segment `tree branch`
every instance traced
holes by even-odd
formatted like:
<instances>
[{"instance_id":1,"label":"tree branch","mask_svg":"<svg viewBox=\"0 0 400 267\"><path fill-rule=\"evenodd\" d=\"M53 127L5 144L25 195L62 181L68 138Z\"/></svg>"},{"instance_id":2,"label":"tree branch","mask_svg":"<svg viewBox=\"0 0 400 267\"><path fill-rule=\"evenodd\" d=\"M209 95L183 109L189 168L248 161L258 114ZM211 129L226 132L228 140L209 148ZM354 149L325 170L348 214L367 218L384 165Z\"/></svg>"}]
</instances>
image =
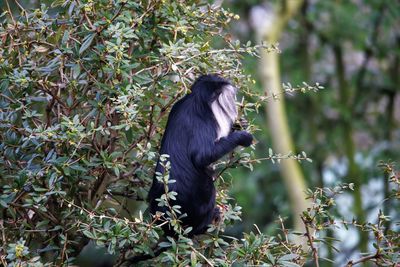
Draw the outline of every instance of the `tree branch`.
<instances>
[{"instance_id":1,"label":"tree branch","mask_svg":"<svg viewBox=\"0 0 400 267\"><path fill-rule=\"evenodd\" d=\"M317 248L315 247L313 243L313 239L314 239L311 234L308 225L308 221L301 215L300 217L304 224L306 231L305 235L306 235L307 238L311 249L312 249L312 254L314 259L315 265L317 267L319 267L318 252Z\"/></svg>"}]
</instances>

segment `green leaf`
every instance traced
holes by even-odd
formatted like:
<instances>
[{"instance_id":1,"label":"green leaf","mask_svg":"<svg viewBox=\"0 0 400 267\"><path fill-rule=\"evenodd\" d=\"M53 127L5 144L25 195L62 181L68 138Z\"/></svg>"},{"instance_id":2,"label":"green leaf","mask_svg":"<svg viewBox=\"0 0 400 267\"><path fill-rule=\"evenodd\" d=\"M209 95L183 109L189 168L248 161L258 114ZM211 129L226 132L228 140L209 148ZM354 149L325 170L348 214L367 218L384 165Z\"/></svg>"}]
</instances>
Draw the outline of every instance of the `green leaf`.
<instances>
[{"instance_id":1,"label":"green leaf","mask_svg":"<svg viewBox=\"0 0 400 267\"><path fill-rule=\"evenodd\" d=\"M85 172L87 171L87 169L78 164L73 164L75 165L71 165L70 168L74 170Z\"/></svg>"},{"instance_id":2,"label":"green leaf","mask_svg":"<svg viewBox=\"0 0 400 267\"><path fill-rule=\"evenodd\" d=\"M4 207L4 208L8 208L8 205L5 201L1 200L0 201L0 205Z\"/></svg>"},{"instance_id":3,"label":"green leaf","mask_svg":"<svg viewBox=\"0 0 400 267\"><path fill-rule=\"evenodd\" d=\"M96 238L95 234L87 230L83 230L83 234L89 238L92 239L96 239Z\"/></svg>"},{"instance_id":4,"label":"green leaf","mask_svg":"<svg viewBox=\"0 0 400 267\"><path fill-rule=\"evenodd\" d=\"M283 261L289 261L294 259L300 256L297 254L287 254L283 256L278 260Z\"/></svg>"},{"instance_id":5,"label":"green leaf","mask_svg":"<svg viewBox=\"0 0 400 267\"><path fill-rule=\"evenodd\" d=\"M57 7L62 5L63 3L64 5L65 0L55 0L51 3L51 7Z\"/></svg>"},{"instance_id":6,"label":"green leaf","mask_svg":"<svg viewBox=\"0 0 400 267\"><path fill-rule=\"evenodd\" d=\"M83 39L83 42L79 50L79 54L82 54L91 44L93 40L96 35L96 33L92 33L88 35Z\"/></svg>"},{"instance_id":7,"label":"green leaf","mask_svg":"<svg viewBox=\"0 0 400 267\"><path fill-rule=\"evenodd\" d=\"M164 248L171 247L171 243L167 242L161 242L161 244L160 242L158 246L162 248Z\"/></svg>"},{"instance_id":8,"label":"green leaf","mask_svg":"<svg viewBox=\"0 0 400 267\"><path fill-rule=\"evenodd\" d=\"M197 258L195 253L196 252L192 251L190 256L191 260L191 266L196 266L197 262Z\"/></svg>"}]
</instances>

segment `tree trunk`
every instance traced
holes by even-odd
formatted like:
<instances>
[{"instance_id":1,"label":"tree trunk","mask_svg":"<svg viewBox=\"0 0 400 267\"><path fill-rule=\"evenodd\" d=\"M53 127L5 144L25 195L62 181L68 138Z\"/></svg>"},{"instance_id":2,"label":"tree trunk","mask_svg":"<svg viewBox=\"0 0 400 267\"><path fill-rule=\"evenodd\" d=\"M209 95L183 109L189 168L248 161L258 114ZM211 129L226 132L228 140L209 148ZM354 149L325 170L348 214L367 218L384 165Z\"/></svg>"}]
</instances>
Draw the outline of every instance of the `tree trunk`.
<instances>
[{"instance_id":1,"label":"tree trunk","mask_svg":"<svg viewBox=\"0 0 400 267\"><path fill-rule=\"evenodd\" d=\"M304 231L304 225L299 215L309 206L305 198L306 183L298 162L290 160L281 161L280 168L283 179L288 192L290 203L293 213L293 227L295 231ZM280 153L286 153L290 151L294 151L294 148L287 120L284 97L276 101L274 100L266 104L267 121L269 126L273 142L272 146L275 152ZM300 8L303 2L302 0L289 0L287 1L281 1L279 5L279 9L274 10L274 15L271 22L268 27L262 28L258 27L258 33L259 39L273 45L278 42L282 32L288 21ZM280 95L282 91L280 76L279 55L276 53L269 53L261 50L260 71L261 81L267 95L275 94Z\"/></svg>"}]
</instances>

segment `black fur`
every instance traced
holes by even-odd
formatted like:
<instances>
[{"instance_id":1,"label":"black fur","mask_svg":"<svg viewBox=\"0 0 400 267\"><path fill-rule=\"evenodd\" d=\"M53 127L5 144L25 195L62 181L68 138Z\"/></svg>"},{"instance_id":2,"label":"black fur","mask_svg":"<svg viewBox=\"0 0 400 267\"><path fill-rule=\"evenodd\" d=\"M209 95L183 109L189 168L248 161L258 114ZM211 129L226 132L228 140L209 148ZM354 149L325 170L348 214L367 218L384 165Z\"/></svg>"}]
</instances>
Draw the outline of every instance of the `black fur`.
<instances>
[{"instance_id":1,"label":"black fur","mask_svg":"<svg viewBox=\"0 0 400 267\"><path fill-rule=\"evenodd\" d=\"M222 91L223 86L230 84L227 80L215 75L204 75L197 79L191 88L192 92L181 99L173 106L169 116L165 132L161 143L160 154L168 154L171 167L169 177L177 182L169 184L169 190L177 192L177 199L172 205L180 205L182 214L186 213L187 217L182 219L183 226L190 226L194 228L189 235L197 235L205 232L209 224L219 217L219 211L215 204L216 191L213 181L213 172L209 166L239 145L248 147L252 141L252 135L244 131L231 131L228 136L223 137L216 141L218 125L210 106ZM159 207L156 199L165 193L163 185L154 177L148 198L150 206L150 211L153 215L157 211L166 212L166 207ZM159 162L156 168L156 172L164 172ZM164 228L168 235L174 234Z\"/></svg>"}]
</instances>

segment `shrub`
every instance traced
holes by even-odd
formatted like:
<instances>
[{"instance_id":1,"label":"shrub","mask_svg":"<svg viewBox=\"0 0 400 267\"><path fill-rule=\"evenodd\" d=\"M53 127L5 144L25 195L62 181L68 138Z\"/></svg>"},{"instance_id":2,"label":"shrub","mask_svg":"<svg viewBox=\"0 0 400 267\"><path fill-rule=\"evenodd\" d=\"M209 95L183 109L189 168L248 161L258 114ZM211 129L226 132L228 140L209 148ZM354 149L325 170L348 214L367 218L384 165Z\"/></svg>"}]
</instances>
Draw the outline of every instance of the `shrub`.
<instances>
[{"instance_id":1,"label":"shrub","mask_svg":"<svg viewBox=\"0 0 400 267\"><path fill-rule=\"evenodd\" d=\"M0 170L2 191L0 201L3 210L2 223L6 231L4 238L14 252L8 260L26 260L46 262L53 258L58 264L72 262L89 238L106 247L110 253L132 250L136 253L149 253L159 240L159 230L140 213L133 214L140 206L143 211L143 205L135 201L145 199L153 174L160 139L170 107L188 91L193 80L201 73L217 73L231 79L239 85L249 87L250 78L241 73L241 53L255 54L256 48L231 42L222 29L236 16L232 13L193 1L123 1L54 1L51 8L45 5L31 12L20 7L20 15L13 15L10 10L1 14L0 37L0 94L1 120ZM226 205L225 221L237 219L240 212L238 207ZM242 112L252 110L254 105L243 103ZM226 196L221 192L219 203L226 203ZM219 44L220 49L212 48Z\"/></svg>"}]
</instances>

